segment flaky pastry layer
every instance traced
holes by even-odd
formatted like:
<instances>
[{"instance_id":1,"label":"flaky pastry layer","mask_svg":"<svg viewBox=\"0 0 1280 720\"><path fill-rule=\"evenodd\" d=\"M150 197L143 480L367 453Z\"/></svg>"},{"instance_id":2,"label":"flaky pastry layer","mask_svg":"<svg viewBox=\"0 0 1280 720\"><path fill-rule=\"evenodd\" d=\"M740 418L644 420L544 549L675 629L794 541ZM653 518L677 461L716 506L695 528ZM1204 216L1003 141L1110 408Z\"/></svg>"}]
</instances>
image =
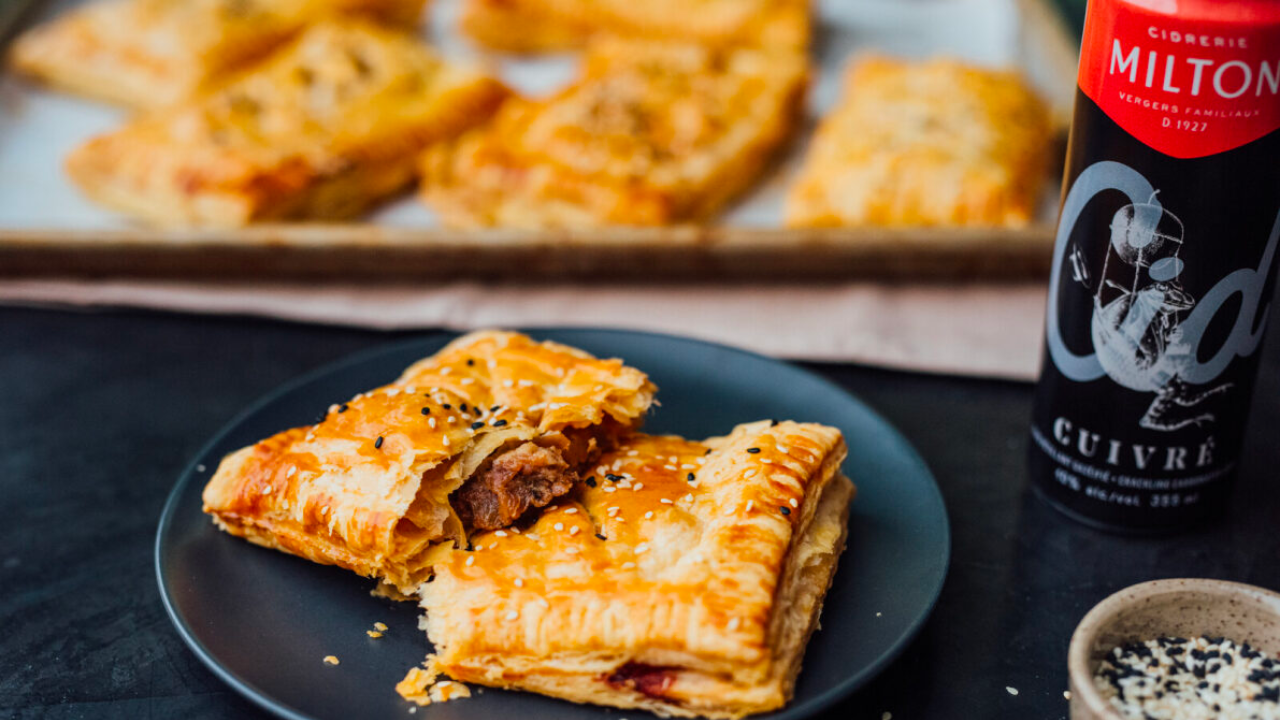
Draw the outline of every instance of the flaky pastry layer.
<instances>
[{"instance_id":1,"label":"flaky pastry layer","mask_svg":"<svg viewBox=\"0 0 1280 720\"><path fill-rule=\"evenodd\" d=\"M212 91L139 118L119 130L92 139L74 151L67 160L67 171L84 192L99 202L155 224L239 226L255 221L306 218L338 219L354 216L412 181L416 156L424 149L486 119L506 95L504 87L481 72L449 64L410 35L370 24L347 21L316 24L271 58Z\"/></svg>"},{"instance_id":2,"label":"flaky pastry layer","mask_svg":"<svg viewBox=\"0 0 1280 720\"><path fill-rule=\"evenodd\" d=\"M1046 174L1052 136L1051 118L1045 106L1016 73L982 69L945 59L917 63L872 56L853 63L847 75L844 99L819 125L799 176L789 191L784 217L789 226L967 226L1018 227L1027 225L1034 216Z\"/></svg>"},{"instance_id":3,"label":"flaky pastry layer","mask_svg":"<svg viewBox=\"0 0 1280 720\"><path fill-rule=\"evenodd\" d=\"M427 151L422 164L422 198L449 225L463 227L493 226L531 228L624 225L650 226L695 221L711 216L752 183L798 121L808 74L805 53L792 50L720 49L681 43L610 40L595 42L585 58L582 78L549 99L508 101L490 124Z\"/></svg>"},{"instance_id":4,"label":"flaky pastry layer","mask_svg":"<svg viewBox=\"0 0 1280 720\"><path fill-rule=\"evenodd\" d=\"M728 437L699 442L673 437L635 436L600 460L593 477L571 497L548 507L532 525L475 535L472 551L454 550L437 559L435 579L419 587L437 667L455 679L500 687L525 689L574 701L642 709L665 715L735 718L780 707L790 698L802 656L842 550L853 485L838 472L846 449L839 431L821 425L765 422L740 426Z\"/></svg>"},{"instance_id":5,"label":"flaky pastry layer","mask_svg":"<svg viewBox=\"0 0 1280 720\"><path fill-rule=\"evenodd\" d=\"M66 13L25 33L15 43L9 58L15 70L67 91L136 108L153 108L179 101L207 87L235 70L261 58L300 31L307 24L338 13L365 16L408 25L420 15L424 0L99 0Z\"/></svg>"},{"instance_id":6,"label":"flaky pastry layer","mask_svg":"<svg viewBox=\"0 0 1280 720\"><path fill-rule=\"evenodd\" d=\"M562 475L576 482L576 466L593 459L620 434L639 425L652 400L654 388L643 373L616 360L599 360L577 349L513 333L486 331L463 336L431 357L412 365L395 382L331 406L318 424L288 430L225 457L203 492L204 508L221 528L258 544L381 579L407 595L429 574L433 549L438 544L466 543L469 522L458 511L466 483L493 471L504 456L518 458L525 447L560 458ZM521 467L499 477L520 511L548 504L550 490L535 498L521 486ZM571 482L554 495L571 490Z\"/></svg>"}]
</instances>

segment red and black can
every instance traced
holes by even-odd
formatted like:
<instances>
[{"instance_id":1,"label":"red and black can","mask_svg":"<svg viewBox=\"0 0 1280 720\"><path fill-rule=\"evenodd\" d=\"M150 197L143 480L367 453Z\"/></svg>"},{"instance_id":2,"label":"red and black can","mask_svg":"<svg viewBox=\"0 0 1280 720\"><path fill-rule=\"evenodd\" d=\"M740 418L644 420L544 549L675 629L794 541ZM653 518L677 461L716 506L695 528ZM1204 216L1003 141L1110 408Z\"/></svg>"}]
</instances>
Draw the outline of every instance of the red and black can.
<instances>
[{"instance_id":1,"label":"red and black can","mask_svg":"<svg viewBox=\"0 0 1280 720\"><path fill-rule=\"evenodd\" d=\"M1088 7L1047 307L1045 350L1032 418L1030 464L1032 485L1057 507L1082 521L1105 527L1136 532L1178 529L1202 520L1222 507L1232 482L1257 369L1258 352L1273 291L1280 227L1280 0L1091 0Z\"/></svg>"}]
</instances>

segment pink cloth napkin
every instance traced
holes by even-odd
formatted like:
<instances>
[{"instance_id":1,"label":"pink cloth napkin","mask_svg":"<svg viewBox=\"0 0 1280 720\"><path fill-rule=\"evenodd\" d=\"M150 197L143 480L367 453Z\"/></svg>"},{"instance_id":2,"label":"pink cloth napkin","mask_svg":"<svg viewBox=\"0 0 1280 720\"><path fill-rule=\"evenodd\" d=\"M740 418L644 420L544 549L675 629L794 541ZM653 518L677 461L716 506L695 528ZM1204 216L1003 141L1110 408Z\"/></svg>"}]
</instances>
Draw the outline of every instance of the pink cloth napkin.
<instances>
[{"instance_id":1,"label":"pink cloth napkin","mask_svg":"<svg viewBox=\"0 0 1280 720\"><path fill-rule=\"evenodd\" d=\"M0 281L0 302L71 307L135 307L197 313L254 315L298 321L382 329L571 326L639 329L677 334L728 344L783 358L851 362L916 371L1025 380L1034 379L1038 370L1045 293L1043 284L975 285L886 285L874 284L741 286L565 285L500 285L461 283L425 288L409 285L259 285L154 281L17 279Z\"/></svg>"}]
</instances>

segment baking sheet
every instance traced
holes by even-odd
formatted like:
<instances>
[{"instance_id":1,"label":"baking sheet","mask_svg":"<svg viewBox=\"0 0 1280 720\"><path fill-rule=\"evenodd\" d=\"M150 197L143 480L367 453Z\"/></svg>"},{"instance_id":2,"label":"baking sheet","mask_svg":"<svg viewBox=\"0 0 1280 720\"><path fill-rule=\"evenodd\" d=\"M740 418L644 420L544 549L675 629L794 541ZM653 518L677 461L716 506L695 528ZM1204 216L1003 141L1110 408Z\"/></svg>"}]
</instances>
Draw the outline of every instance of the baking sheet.
<instances>
[{"instance_id":1,"label":"baking sheet","mask_svg":"<svg viewBox=\"0 0 1280 720\"><path fill-rule=\"evenodd\" d=\"M1039 225L1019 231L926 229L891 231L876 228L809 231L780 230L782 196L800 161L811 125L838 100L841 68L851 55L872 50L913 58L945 53L987 66L1020 68L1051 105L1065 128L1074 89L1075 45L1058 16L1040 0L822 0L816 4L815 61L817 76L808 105L809 126L777 164L711 228L608 229L588 232L453 231L439 228L430 210L408 194L389 202L361 223L272 225L233 231L147 229L87 201L62 173L62 157L85 138L118 126L127 115L122 110L42 90L6 74L0 77L0 274L319 277L335 275L468 276L539 275L549 277L663 274L667 277L936 277L1024 277L1047 268L1058 184L1048 182ZM436 0L421 32L449 56L482 60L520 92L542 96L574 78L577 60L571 54L528 59L484 53L455 30L460 0ZM49 18L76 2L55 2L35 16Z\"/></svg>"}]
</instances>

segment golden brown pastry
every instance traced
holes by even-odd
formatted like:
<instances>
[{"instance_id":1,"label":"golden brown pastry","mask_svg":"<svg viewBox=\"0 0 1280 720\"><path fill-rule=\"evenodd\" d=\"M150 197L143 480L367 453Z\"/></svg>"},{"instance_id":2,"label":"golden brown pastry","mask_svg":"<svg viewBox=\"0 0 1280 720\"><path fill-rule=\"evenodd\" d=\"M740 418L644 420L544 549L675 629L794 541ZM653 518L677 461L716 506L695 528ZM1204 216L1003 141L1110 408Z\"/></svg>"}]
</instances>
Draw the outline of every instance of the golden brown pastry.
<instances>
[{"instance_id":1,"label":"golden brown pastry","mask_svg":"<svg viewBox=\"0 0 1280 720\"><path fill-rule=\"evenodd\" d=\"M422 197L448 225L463 227L588 227L608 225L662 225L706 219L751 183L797 123L807 76L807 58L800 52L710 48L687 44L610 40L596 43L588 54L581 79L549 99L508 101L491 124L428 151L423 162Z\"/></svg>"},{"instance_id":2,"label":"golden brown pastry","mask_svg":"<svg viewBox=\"0 0 1280 720\"><path fill-rule=\"evenodd\" d=\"M424 0L102 0L71 11L22 35L15 43L10 60L16 70L68 91L137 108L150 108L175 102L205 88L230 72L262 57L297 33L306 24L336 13L365 15L391 22L409 24L420 15Z\"/></svg>"},{"instance_id":3,"label":"golden brown pastry","mask_svg":"<svg viewBox=\"0 0 1280 720\"><path fill-rule=\"evenodd\" d=\"M474 535L473 551L451 550L437 561L435 579L419 587L428 632L437 652L428 665L464 682L529 690L574 701L648 710L663 716L735 718L780 707L790 698L803 653L843 547L853 485L838 472L846 449L839 430L821 425L762 422L739 426L728 437L699 442L673 437L635 436L599 461L590 478L571 495L546 508L531 525Z\"/></svg>"},{"instance_id":4,"label":"golden brown pastry","mask_svg":"<svg viewBox=\"0 0 1280 720\"><path fill-rule=\"evenodd\" d=\"M1051 120L1045 106L1015 73L986 70L943 59L915 63L872 56L855 63L848 72L843 102L823 120L809 149L803 169L789 192L785 214L789 226L964 226L1017 227L1027 225L1033 218L1043 185L1052 138Z\"/></svg>"},{"instance_id":5,"label":"golden brown pastry","mask_svg":"<svg viewBox=\"0 0 1280 720\"><path fill-rule=\"evenodd\" d=\"M485 331L462 336L434 355L409 367L397 381L333 406L317 425L288 430L226 456L203 492L204 509L222 529L251 541L382 580L408 595L430 572L432 547L449 541L465 545L467 532L502 527L572 489L579 470L642 421L655 389L643 373L616 360L600 360L574 348L507 332Z\"/></svg>"},{"instance_id":6,"label":"golden brown pastry","mask_svg":"<svg viewBox=\"0 0 1280 720\"><path fill-rule=\"evenodd\" d=\"M92 199L154 224L240 226L254 221L305 218L337 219L354 216L412 181L419 151L485 119L506 94L502 85L476 70L452 66L409 35L369 24L325 22L314 26L272 58L210 93L140 117L119 130L90 140L67 158L67 171Z\"/></svg>"},{"instance_id":7,"label":"golden brown pastry","mask_svg":"<svg viewBox=\"0 0 1280 720\"><path fill-rule=\"evenodd\" d=\"M809 0L566 0L465 0L461 18L462 29L475 40L494 49L517 52L539 52L580 47L600 33L631 37L664 40L680 39L705 45L751 45L770 48L805 48L810 40Z\"/></svg>"}]
</instances>

